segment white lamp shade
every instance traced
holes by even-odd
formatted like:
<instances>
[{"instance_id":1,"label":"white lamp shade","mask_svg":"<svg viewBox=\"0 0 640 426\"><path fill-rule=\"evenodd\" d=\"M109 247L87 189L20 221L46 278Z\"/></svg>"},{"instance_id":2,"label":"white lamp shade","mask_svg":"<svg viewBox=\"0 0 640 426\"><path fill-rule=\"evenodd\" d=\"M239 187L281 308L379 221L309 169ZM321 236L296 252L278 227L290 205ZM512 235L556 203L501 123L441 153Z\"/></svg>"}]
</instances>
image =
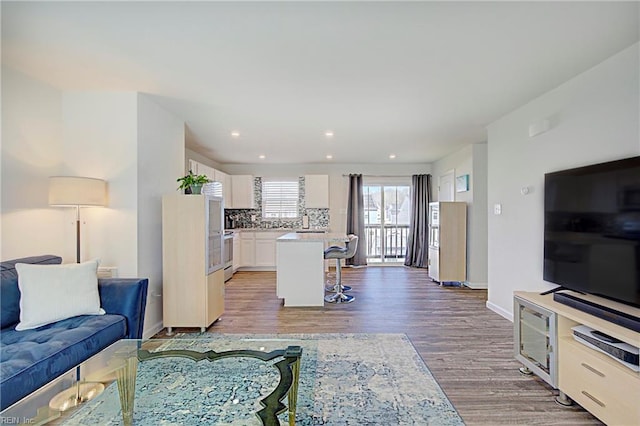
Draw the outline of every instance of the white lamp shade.
<instances>
[{"instance_id":1,"label":"white lamp shade","mask_svg":"<svg viewBox=\"0 0 640 426\"><path fill-rule=\"evenodd\" d=\"M100 179L81 177L56 176L49 178L49 205L54 206L106 206L106 182Z\"/></svg>"}]
</instances>

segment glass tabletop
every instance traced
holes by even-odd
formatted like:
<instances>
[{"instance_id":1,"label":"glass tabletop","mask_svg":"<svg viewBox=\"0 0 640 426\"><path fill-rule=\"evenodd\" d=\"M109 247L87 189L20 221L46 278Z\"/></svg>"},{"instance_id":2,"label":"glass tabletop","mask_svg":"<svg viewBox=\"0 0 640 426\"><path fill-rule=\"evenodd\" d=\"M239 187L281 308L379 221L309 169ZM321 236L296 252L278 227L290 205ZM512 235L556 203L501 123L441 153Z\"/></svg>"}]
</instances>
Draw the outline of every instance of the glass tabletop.
<instances>
[{"instance_id":1,"label":"glass tabletop","mask_svg":"<svg viewBox=\"0 0 640 426\"><path fill-rule=\"evenodd\" d=\"M56 392L42 390L47 396L34 394L21 402L25 411L13 413L15 417L21 416L30 424L92 425L99 424L192 424L261 425L294 424L296 409L313 409L313 392L317 347L317 342L306 339L256 338L228 335L206 335L196 338L185 338L138 340L120 340L77 367L76 380L66 380L65 385L57 387ZM75 407L74 401L87 400Z\"/></svg>"}]
</instances>

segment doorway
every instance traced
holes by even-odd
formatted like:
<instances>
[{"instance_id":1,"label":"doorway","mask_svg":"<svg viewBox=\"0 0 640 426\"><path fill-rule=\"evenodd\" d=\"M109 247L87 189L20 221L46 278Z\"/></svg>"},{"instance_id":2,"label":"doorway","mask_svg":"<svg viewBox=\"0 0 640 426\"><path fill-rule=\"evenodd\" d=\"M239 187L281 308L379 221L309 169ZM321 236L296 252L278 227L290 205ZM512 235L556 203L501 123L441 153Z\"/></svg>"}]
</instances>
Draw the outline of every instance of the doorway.
<instances>
[{"instance_id":1,"label":"doorway","mask_svg":"<svg viewBox=\"0 0 640 426\"><path fill-rule=\"evenodd\" d=\"M363 184L366 245L367 264L403 264L405 257L411 207L410 184L379 183L381 184Z\"/></svg>"},{"instance_id":2,"label":"doorway","mask_svg":"<svg viewBox=\"0 0 640 426\"><path fill-rule=\"evenodd\" d=\"M454 177L455 173L454 170L451 170L439 177L438 194L438 201L454 201L455 194L454 189Z\"/></svg>"}]
</instances>

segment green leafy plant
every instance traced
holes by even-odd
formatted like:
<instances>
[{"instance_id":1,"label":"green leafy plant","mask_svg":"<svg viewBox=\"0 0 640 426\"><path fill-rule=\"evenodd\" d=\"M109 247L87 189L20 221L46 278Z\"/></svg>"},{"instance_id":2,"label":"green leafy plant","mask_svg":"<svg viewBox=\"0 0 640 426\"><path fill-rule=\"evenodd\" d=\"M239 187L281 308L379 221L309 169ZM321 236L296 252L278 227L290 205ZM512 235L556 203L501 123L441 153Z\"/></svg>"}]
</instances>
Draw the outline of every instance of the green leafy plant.
<instances>
[{"instance_id":1,"label":"green leafy plant","mask_svg":"<svg viewBox=\"0 0 640 426\"><path fill-rule=\"evenodd\" d=\"M190 169L188 174L176 180L179 184L178 190L183 189L185 190L194 186L201 186L211 181L205 174L199 175L195 175Z\"/></svg>"}]
</instances>

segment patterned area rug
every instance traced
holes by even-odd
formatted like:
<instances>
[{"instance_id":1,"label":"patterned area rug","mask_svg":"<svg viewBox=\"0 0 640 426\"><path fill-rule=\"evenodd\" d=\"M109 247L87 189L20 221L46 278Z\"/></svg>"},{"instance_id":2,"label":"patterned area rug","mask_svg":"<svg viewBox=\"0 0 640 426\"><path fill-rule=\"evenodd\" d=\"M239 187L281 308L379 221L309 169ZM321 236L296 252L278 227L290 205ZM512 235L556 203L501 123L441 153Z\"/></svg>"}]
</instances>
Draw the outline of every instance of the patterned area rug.
<instances>
[{"instance_id":1,"label":"patterned area rug","mask_svg":"<svg viewBox=\"0 0 640 426\"><path fill-rule=\"evenodd\" d=\"M405 334L307 334L285 335L223 335L206 333L202 334L179 334L173 340L163 344L162 350L182 348L181 341L188 339L198 339L188 348L200 351L238 349L238 342L256 339L277 339L268 350L295 345L303 346L296 424L303 425L464 425L462 420L435 380ZM238 425L261 424L254 413L261 408L257 401L272 390L279 377L277 371L260 361L229 358L214 367L219 370L193 369L193 361L174 358L163 358L151 364L141 363L138 368L134 421L135 425L164 425L197 424ZM123 424L118 409L118 392L115 385L110 385L104 393L66 421L66 425ZM249 372L250 380L232 380L238 371ZM250 400L254 408L238 405L238 400ZM158 397L137 399L138 392ZM287 413L278 416L282 424L287 424Z\"/></svg>"}]
</instances>

